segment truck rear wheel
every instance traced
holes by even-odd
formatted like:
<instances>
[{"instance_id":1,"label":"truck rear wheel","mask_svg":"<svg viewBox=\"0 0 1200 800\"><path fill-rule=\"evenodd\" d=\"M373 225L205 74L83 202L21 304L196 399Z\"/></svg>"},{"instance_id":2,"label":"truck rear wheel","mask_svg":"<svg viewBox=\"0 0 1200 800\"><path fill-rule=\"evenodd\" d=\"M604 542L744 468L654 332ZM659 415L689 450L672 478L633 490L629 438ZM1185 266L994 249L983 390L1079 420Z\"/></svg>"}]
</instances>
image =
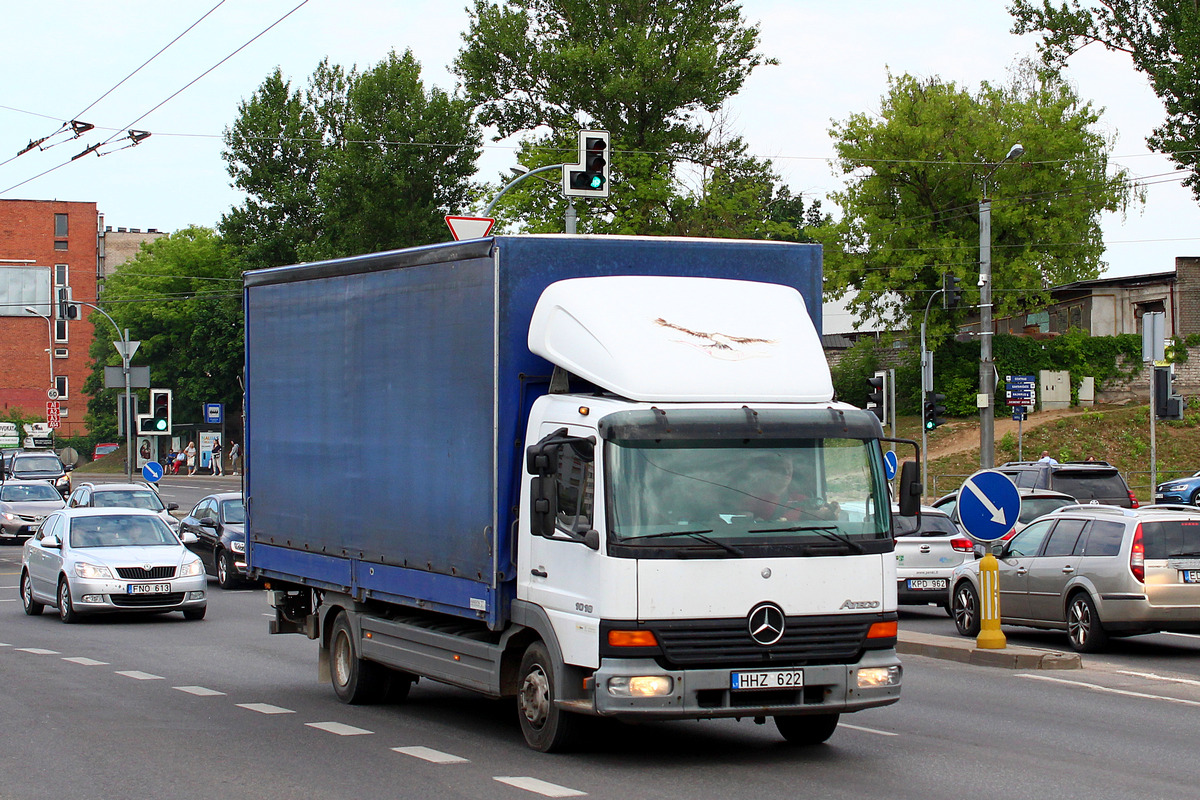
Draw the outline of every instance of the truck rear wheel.
<instances>
[{"instance_id":1,"label":"truck rear wheel","mask_svg":"<svg viewBox=\"0 0 1200 800\"><path fill-rule=\"evenodd\" d=\"M778 716L774 717L775 724L780 733L788 743L796 745L815 745L823 743L831 737L838 725L840 714Z\"/></svg>"},{"instance_id":2,"label":"truck rear wheel","mask_svg":"<svg viewBox=\"0 0 1200 800\"><path fill-rule=\"evenodd\" d=\"M330 641L330 665L331 683L339 699L348 704L371 704L381 701L390 683L387 668L361 658L353 630L345 613L339 613L333 624Z\"/></svg>"},{"instance_id":3,"label":"truck rear wheel","mask_svg":"<svg viewBox=\"0 0 1200 800\"><path fill-rule=\"evenodd\" d=\"M543 752L560 752L567 749L574 738L581 722L577 716L563 710L555 704L556 694L553 665L545 645L539 641L529 645L522 659L520 671L520 686L517 698L518 717L523 735L531 748Z\"/></svg>"}]
</instances>

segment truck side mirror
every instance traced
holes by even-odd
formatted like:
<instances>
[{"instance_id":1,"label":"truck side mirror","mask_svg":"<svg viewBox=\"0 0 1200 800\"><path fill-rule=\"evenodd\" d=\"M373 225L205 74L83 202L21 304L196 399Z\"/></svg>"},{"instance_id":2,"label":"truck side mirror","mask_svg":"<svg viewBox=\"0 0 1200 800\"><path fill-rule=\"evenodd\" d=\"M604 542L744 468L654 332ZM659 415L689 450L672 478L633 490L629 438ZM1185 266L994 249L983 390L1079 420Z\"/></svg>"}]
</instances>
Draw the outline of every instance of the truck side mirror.
<instances>
[{"instance_id":1,"label":"truck side mirror","mask_svg":"<svg viewBox=\"0 0 1200 800\"><path fill-rule=\"evenodd\" d=\"M922 489L918 464L914 461L905 461L901 468L900 481L898 489L899 511L900 516L918 516Z\"/></svg>"},{"instance_id":2,"label":"truck side mirror","mask_svg":"<svg viewBox=\"0 0 1200 800\"><path fill-rule=\"evenodd\" d=\"M542 475L531 478L530 491L530 528L533 535L549 538L554 536L556 519L558 513L557 492L557 477Z\"/></svg>"}]
</instances>

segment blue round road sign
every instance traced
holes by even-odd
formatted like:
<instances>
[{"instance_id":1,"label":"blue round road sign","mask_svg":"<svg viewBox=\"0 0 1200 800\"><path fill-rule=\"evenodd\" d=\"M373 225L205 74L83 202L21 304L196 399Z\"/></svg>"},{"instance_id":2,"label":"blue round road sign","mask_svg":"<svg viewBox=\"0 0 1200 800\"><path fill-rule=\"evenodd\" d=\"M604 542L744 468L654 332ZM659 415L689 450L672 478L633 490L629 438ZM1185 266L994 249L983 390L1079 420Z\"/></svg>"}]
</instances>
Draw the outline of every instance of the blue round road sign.
<instances>
[{"instance_id":1,"label":"blue round road sign","mask_svg":"<svg viewBox=\"0 0 1200 800\"><path fill-rule=\"evenodd\" d=\"M142 476L147 482L154 483L158 482L163 475L163 467L157 462L149 462L142 467Z\"/></svg>"},{"instance_id":2,"label":"blue round road sign","mask_svg":"<svg viewBox=\"0 0 1200 800\"><path fill-rule=\"evenodd\" d=\"M888 450L884 453L885 471L886 478L890 481L896 476L898 468L898 458L895 451Z\"/></svg>"},{"instance_id":3,"label":"blue round road sign","mask_svg":"<svg viewBox=\"0 0 1200 800\"><path fill-rule=\"evenodd\" d=\"M966 480L958 492L957 509L962 526L975 539L988 542L998 540L1011 531L1019 516L1021 505L1020 495L1012 481L1005 474L992 470L981 470Z\"/></svg>"}]
</instances>

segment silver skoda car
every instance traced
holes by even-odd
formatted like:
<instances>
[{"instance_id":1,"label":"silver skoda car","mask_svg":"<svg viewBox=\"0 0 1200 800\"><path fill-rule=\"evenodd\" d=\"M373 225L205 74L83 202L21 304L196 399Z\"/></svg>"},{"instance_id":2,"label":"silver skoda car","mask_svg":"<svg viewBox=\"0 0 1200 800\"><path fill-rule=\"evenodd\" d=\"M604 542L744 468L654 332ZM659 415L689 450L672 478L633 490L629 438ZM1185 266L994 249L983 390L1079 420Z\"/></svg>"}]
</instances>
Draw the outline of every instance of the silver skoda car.
<instances>
[{"instance_id":1,"label":"silver skoda car","mask_svg":"<svg viewBox=\"0 0 1200 800\"><path fill-rule=\"evenodd\" d=\"M24 546L19 589L26 614L40 615L45 605L55 606L63 623L74 623L83 615L96 613L181 611L186 619L199 620L205 616L207 580L201 560L188 550L155 511L123 508L62 509L49 515Z\"/></svg>"}]
</instances>

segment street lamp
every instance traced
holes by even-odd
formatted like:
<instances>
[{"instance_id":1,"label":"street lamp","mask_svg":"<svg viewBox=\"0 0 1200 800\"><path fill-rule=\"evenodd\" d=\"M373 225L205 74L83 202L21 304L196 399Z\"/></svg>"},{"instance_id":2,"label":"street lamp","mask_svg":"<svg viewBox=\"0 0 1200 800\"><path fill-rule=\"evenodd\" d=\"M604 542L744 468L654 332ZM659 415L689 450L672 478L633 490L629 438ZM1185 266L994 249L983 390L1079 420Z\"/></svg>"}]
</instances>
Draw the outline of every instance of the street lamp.
<instances>
[{"instance_id":1,"label":"street lamp","mask_svg":"<svg viewBox=\"0 0 1200 800\"><path fill-rule=\"evenodd\" d=\"M554 164L530 170L523 165L517 164L509 169L517 176L505 185L495 196L484 210L482 216L490 217L493 210L503 195L520 182L532 176L553 170L561 170L566 164ZM576 223L577 215L571 198L567 198L568 204L565 219L565 232L569 234L576 234Z\"/></svg>"},{"instance_id":2,"label":"street lamp","mask_svg":"<svg viewBox=\"0 0 1200 800\"><path fill-rule=\"evenodd\" d=\"M1002 165L1023 155L1024 149L1019 143L1013 145L1004 159L992 165L990 171L984 176L982 198L979 205L980 248L980 276L979 280L980 296L980 342L981 348L979 377L980 393L977 404L980 409L980 467L988 470L994 466L994 414L995 372L992 345L993 332L991 262L991 203L987 190L987 182Z\"/></svg>"},{"instance_id":3,"label":"street lamp","mask_svg":"<svg viewBox=\"0 0 1200 800\"><path fill-rule=\"evenodd\" d=\"M54 347L53 324L52 318L48 315L42 314L31 307L27 306L23 308L25 312L41 317L47 321L48 325L48 342L49 346L47 351L49 355L50 377L50 388L55 388L54 365L54 355L53 351Z\"/></svg>"}]
</instances>

